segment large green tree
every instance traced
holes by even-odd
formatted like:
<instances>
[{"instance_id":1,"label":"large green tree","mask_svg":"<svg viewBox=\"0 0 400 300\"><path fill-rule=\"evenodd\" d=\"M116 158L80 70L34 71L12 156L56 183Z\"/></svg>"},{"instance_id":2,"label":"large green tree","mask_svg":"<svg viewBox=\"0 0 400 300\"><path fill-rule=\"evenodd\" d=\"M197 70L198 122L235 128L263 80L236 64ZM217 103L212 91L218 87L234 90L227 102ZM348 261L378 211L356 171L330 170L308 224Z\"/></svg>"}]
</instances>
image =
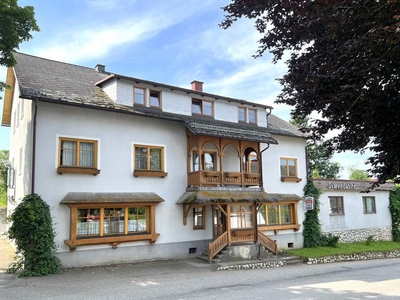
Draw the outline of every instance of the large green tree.
<instances>
[{"instance_id":1,"label":"large green tree","mask_svg":"<svg viewBox=\"0 0 400 300\"><path fill-rule=\"evenodd\" d=\"M338 178L340 174L341 168L340 163L332 161L332 154L324 147L322 141L307 140L307 152L308 174L314 178L321 178L334 179ZM302 131L306 130L309 126L309 118L295 117L297 118L289 120L290 123L298 127Z\"/></svg>"},{"instance_id":2,"label":"large green tree","mask_svg":"<svg viewBox=\"0 0 400 300\"><path fill-rule=\"evenodd\" d=\"M284 52L290 52L290 57L287 61L288 72L279 80L283 88L276 102L294 106L293 117L310 115L316 111L320 117L309 126L309 133L317 140L333 130L338 130L339 134L326 140L324 144L330 152L350 150L363 152L368 148L374 153L368 160L372 167L370 173L379 179L379 184L389 179L400 180L400 112L400 0L236 0L222 9L227 13L221 25L225 30L241 17L254 19L256 29L263 35L256 58L268 50L273 54L275 62L282 59Z\"/></svg>"},{"instance_id":3,"label":"large green tree","mask_svg":"<svg viewBox=\"0 0 400 300\"><path fill-rule=\"evenodd\" d=\"M18 0L1 0L0 3L0 66L10 67L14 66L16 62L13 53L19 46L21 42L30 40L32 38L31 31L39 31L39 28L34 17L34 8L31 6L19 7L17 1ZM0 80L0 92L6 87L5 83Z\"/></svg>"}]
</instances>

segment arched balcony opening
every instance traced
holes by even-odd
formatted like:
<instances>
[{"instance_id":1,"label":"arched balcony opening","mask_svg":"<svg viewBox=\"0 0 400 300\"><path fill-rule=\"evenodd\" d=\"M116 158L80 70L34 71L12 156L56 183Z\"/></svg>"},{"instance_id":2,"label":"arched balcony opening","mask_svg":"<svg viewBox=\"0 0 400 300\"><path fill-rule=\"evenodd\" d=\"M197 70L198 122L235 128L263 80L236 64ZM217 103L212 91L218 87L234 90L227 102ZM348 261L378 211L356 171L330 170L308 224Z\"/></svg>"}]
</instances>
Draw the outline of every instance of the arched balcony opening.
<instances>
[{"instance_id":1,"label":"arched balcony opening","mask_svg":"<svg viewBox=\"0 0 400 300\"><path fill-rule=\"evenodd\" d=\"M240 155L238 149L233 144L229 144L224 147L222 158L223 173L222 184L225 185L242 185L242 178L240 162Z\"/></svg>"},{"instance_id":2,"label":"arched balcony opening","mask_svg":"<svg viewBox=\"0 0 400 300\"><path fill-rule=\"evenodd\" d=\"M249 147L244 150L243 159L244 184L244 185L249 186L256 186L260 184L260 167L259 158L257 152L254 148L250 147Z\"/></svg>"}]
</instances>

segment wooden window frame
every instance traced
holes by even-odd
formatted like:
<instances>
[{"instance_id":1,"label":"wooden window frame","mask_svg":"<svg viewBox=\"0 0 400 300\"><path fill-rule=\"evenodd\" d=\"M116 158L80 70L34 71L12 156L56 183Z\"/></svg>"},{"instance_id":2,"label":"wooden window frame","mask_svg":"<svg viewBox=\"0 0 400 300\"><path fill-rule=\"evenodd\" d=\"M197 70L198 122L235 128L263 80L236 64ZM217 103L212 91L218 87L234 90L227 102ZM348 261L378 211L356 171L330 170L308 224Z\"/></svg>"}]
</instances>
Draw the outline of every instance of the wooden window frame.
<instances>
[{"instance_id":1,"label":"wooden window frame","mask_svg":"<svg viewBox=\"0 0 400 300\"><path fill-rule=\"evenodd\" d=\"M100 173L100 171L98 168L98 141L96 140L81 139L75 138L63 137L59 137L58 142L58 165L57 172L58 174L69 173L74 173L87 174L96 175ZM62 145L62 141L76 142L76 154L75 152L76 160L76 165L74 166L66 165L62 165L61 163ZM94 163L94 167L87 167L79 166L80 158L79 151L80 153L80 143L89 143L94 144L94 158L93 156Z\"/></svg>"},{"instance_id":2,"label":"wooden window frame","mask_svg":"<svg viewBox=\"0 0 400 300\"><path fill-rule=\"evenodd\" d=\"M126 242L144 241L148 240L150 244L155 243L160 234L155 232L155 207L157 203L142 202L132 203L126 203L115 202L111 203L90 203L68 204L70 211L70 234L69 239L64 241L69 246L70 250L74 250L79 246L86 245L109 244L115 249L119 243ZM128 219L124 218L124 233L110 234L105 235L103 229L104 222L99 224L100 230L99 235L78 236L78 209L100 209L100 222L102 221L101 218L104 218L104 213L102 214L105 208L124 208L125 212L129 209L134 207L146 207L147 211L146 223L146 232L140 232L128 233L128 229L127 225Z\"/></svg>"},{"instance_id":3,"label":"wooden window frame","mask_svg":"<svg viewBox=\"0 0 400 300\"><path fill-rule=\"evenodd\" d=\"M333 216L340 216L345 215L344 202L344 197L342 196L328 196L329 204L330 214L328 215ZM331 201L334 200L336 201L337 212L333 213L332 210ZM341 211L339 211L339 201L341 204Z\"/></svg>"},{"instance_id":4,"label":"wooden window frame","mask_svg":"<svg viewBox=\"0 0 400 300\"><path fill-rule=\"evenodd\" d=\"M297 232L299 230L301 225L298 222L298 212L297 210L298 200L296 201L279 202L265 203L261 204L257 210L257 220L259 220L259 214L261 214L261 210L264 206L265 210L265 224L258 224L258 228L261 230L282 230L293 229ZM268 206L272 206L270 205L278 206L278 223L274 224L269 224L268 219ZM282 223L281 208L284 205L290 205L290 215L292 222L290 223Z\"/></svg>"},{"instance_id":5,"label":"wooden window frame","mask_svg":"<svg viewBox=\"0 0 400 300\"><path fill-rule=\"evenodd\" d=\"M192 111L192 115L199 115L207 117L214 117L214 102L209 100L193 99L192 100L192 107L191 105ZM207 114L204 114L204 103L210 103L211 105L211 115ZM193 102L196 101L200 103L200 113L197 113L193 112Z\"/></svg>"},{"instance_id":6,"label":"wooden window frame","mask_svg":"<svg viewBox=\"0 0 400 300\"><path fill-rule=\"evenodd\" d=\"M147 145L140 144L137 144L133 145L133 153L134 151L133 160L133 164L134 170L133 175L136 177L142 176L153 177L159 177L163 178L167 176L167 174L169 174L164 171L164 155L165 155L163 146ZM160 149L161 151L161 169L159 170L155 170L149 169L151 156L147 154L147 169L137 169L136 166L136 148L147 148L147 153L150 153L151 148L152 149Z\"/></svg>"},{"instance_id":7,"label":"wooden window frame","mask_svg":"<svg viewBox=\"0 0 400 300\"><path fill-rule=\"evenodd\" d=\"M298 160L297 158L289 157L280 157L279 159L279 163L281 179L282 182L300 182L302 179L298 177ZM294 161L295 171L295 175L293 176L288 175L290 174L289 167L290 167L289 162L289 161ZM281 170L281 166L283 166L281 163L282 159L286 161L286 174L282 174Z\"/></svg>"},{"instance_id":8,"label":"wooden window frame","mask_svg":"<svg viewBox=\"0 0 400 300\"><path fill-rule=\"evenodd\" d=\"M364 196L362 197L363 201L363 208L364 214L376 214L376 200L375 196ZM371 199L373 202L373 210L371 211L367 211L367 199Z\"/></svg>"},{"instance_id":9,"label":"wooden window frame","mask_svg":"<svg viewBox=\"0 0 400 300\"><path fill-rule=\"evenodd\" d=\"M246 107L239 106L238 109L238 122L242 123L246 123L247 121L247 111ZM240 111L243 110L243 114L244 120L241 120L240 117L241 114Z\"/></svg>"},{"instance_id":10,"label":"wooden window frame","mask_svg":"<svg viewBox=\"0 0 400 300\"><path fill-rule=\"evenodd\" d=\"M250 204L232 204L230 208L230 214L229 216L231 229L234 230L243 230L250 229L254 227L253 222L254 224L254 213L253 206ZM250 216L251 222L250 226L247 226L246 220L247 221L247 216ZM238 225L238 227L233 227L235 226L232 221L232 218L237 221ZM237 206L240 208L234 212L233 208L235 207ZM247 207L250 208L250 211L246 211L243 207Z\"/></svg>"},{"instance_id":11,"label":"wooden window frame","mask_svg":"<svg viewBox=\"0 0 400 300\"><path fill-rule=\"evenodd\" d=\"M249 124L257 124L258 121L257 116L257 109L253 108L255 109L251 108L247 108L247 112L248 110L247 115L248 113L247 119ZM250 111L254 112L254 122L250 121Z\"/></svg>"},{"instance_id":12,"label":"wooden window frame","mask_svg":"<svg viewBox=\"0 0 400 300\"><path fill-rule=\"evenodd\" d=\"M162 92L157 90L149 90L149 107L156 108L157 108L161 109L162 107ZM158 106L155 106L151 104L151 93L157 93L158 95L157 100L158 98Z\"/></svg>"},{"instance_id":13,"label":"wooden window frame","mask_svg":"<svg viewBox=\"0 0 400 300\"><path fill-rule=\"evenodd\" d=\"M193 218L193 229L196 230L202 229L206 229L205 223L206 221L206 209L205 205L194 205L192 206ZM201 226L195 226L195 217L199 215L201 215L202 221L202 222ZM195 212L196 209L200 209L200 208L202 209L201 213Z\"/></svg>"},{"instance_id":14,"label":"wooden window frame","mask_svg":"<svg viewBox=\"0 0 400 300\"><path fill-rule=\"evenodd\" d=\"M146 93L147 89L146 88L134 86L133 89L133 99L134 97L133 101L134 105L146 106ZM137 93L136 94L136 89L144 91L143 92L143 103L139 103L136 101L136 97Z\"/></svg>"}]
</instances>

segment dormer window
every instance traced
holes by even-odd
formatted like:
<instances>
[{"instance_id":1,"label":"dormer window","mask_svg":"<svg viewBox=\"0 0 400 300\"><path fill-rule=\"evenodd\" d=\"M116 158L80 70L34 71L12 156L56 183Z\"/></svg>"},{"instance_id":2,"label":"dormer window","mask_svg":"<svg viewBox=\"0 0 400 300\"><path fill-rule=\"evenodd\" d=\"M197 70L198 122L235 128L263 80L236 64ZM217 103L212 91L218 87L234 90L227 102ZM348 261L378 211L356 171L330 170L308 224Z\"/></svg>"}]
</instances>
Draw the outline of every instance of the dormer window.
<instances>
[{"instance_id":1,"label":"dormer window","mask_svg":"<svg viewBox=\"0 0 400 300\"><path fill-rule=\"evenodd\" d=\"M249 123L253 124L257 124L257 110L255 109L244 107L238 107L238 121L241 122Z\"/></svg>"},{"instance_id":2,"label":"dormer window","mask_svg":"<svg viewBox=\"0 0 400 300\"><path fill-rule=\"evenodd\" d=\"M204 100L192 99L192 114L202 115L207 116L213 116L213 102L211 101Z\"/></svg>"},{"instance_id":3,"label":"dormer window","mask_svg":"<svg viewBox=\"0 0 400 300\"><path fill-rule=\"evenodd\" d=\"M239 122L246 122L246 108L244 107L239 107L238 110L238 118Z\"/></svg>"},{"instance_id":4,"label":"dormer window","mask_svg":"<svg viewBox=\"0 0 400 300\"><path fill-rule=\"evenodd\" d=\"M257 122L257 113L256 109L250 109L249 107L248 112L248 117L249 123L251 123L256 124Z\"/></svg>"},{"instance_id":5,"label":"dormer window","mask_svg":"<svg viewBox=\"0 0 400 300\"><path fill-rule=\"evenodd\" d=\"M161 107L160 102L160 93L161 92L157 91L150 90L150 94L149 101L150 107L154 107L159 108Z\"/></svg>"},{"instance_id":6,"label":"dormer window","mask_svg":"<svg viewBox=\"0 0 400 300\"><path fill-rule=\"evenodd\" d=\"M145 89L143 88L134 87L134 104L143 105L145 105Z\"/></svg>"}]
</instances>

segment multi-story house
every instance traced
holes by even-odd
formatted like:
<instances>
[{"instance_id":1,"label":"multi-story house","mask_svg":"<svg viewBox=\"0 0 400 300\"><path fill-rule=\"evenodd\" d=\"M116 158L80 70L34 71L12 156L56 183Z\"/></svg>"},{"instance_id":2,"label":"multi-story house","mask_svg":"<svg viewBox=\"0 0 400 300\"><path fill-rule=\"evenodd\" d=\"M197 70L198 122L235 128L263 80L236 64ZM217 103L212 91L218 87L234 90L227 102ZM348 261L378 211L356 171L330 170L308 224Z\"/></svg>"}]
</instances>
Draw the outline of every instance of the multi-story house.
<instances>
[{"instance_id":1,"label":"multi-story house","mask_svg":"<svg viewBox=\"0 0 400 300\"><path fill-rule=\"evenodd\" d=\"M260 244L273 252L290 247L302 248L303 190L306 179L305 137L295 127L272 114L272 107L260 104L203 92L203 82L193 81L190 89L140 79L108 72L102 64L93 69L15 52L17 66L8 69L7 82L13 88L5 93L2 125L11 127L10 161L13 180L9 181L9 210L16 206L26 194L37 193L50 205L56 233L57 255L65 267L144 260L192 257L207 249L210 259L226 246L248 243Z\"/></svg>"}]
</instances>

